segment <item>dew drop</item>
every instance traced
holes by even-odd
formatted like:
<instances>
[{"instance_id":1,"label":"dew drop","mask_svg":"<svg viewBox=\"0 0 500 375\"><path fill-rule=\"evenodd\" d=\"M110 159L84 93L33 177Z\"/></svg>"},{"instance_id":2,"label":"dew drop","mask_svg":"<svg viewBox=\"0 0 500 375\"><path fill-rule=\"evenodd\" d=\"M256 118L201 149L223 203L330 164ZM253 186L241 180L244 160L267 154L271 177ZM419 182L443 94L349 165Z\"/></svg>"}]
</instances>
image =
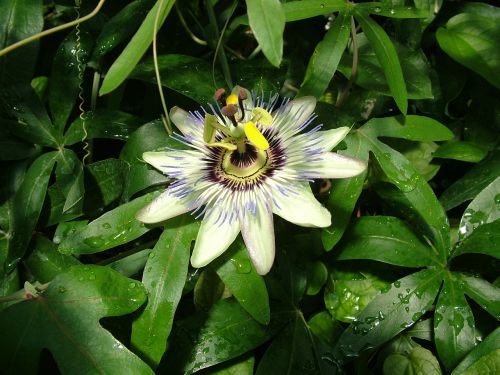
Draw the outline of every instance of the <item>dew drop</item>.
<instances>
[{"instance_id":1,"label":"dew drop","mask_svg":"<svg viewBox=\"0 0 500 375\"><path fill-rule=\"evenodd\" d=\"M104 229L109 229L111 228L111 224L109 223L103 223L102 226Z\"/></svg>"},{"instance_id":2,"label":"dew drop","mask_svg":"<svg viewBox=\"0 0 500 375\"><path fill-rule=\"evenodd\" d=\"M93 236L85 239L83 242L87 245L94 248L98 248L104 245L105 242L102 236Z\"/></svg>"},{"instance_id":3,"label":"dew drop","mask_svg":"<svg viewBox=\"0 0 500 375\"><path fill-rule=\"evenodd\" d=\"M153 258L155 257L155 253L154 252L150 252L148 256L148 257L152 259Z\"/></svg>"},{"instance_id":4,"label":"dew drop","mask_svg":"<svg viewBox=\"0 0 500 375\"><path fill-rule=\"evenodd\" d=\"M64 287L60 286L58 289L59 293L65 293L66 289Z\"/></svg>"},{"instance_id":5,"label":"dew drop","mask_svg":"<svg viewBox=\"0 0 500 375\"><path fill-rule=\"evenodd\" d=\"M132 282L130 283L129 283L128 287L131 288L131 289L136 287L136 283Z\"/></svg>"},{"instance_id":6,"label":"dew drop","mask_svg":"<svg viewBox=\"0 0 500 375\"><path fill-rule=\"evenodd\" d=\"M380 13L382 9L379 7L375 7L374 10L375 13Z\"/></svg>"}]
</instances>

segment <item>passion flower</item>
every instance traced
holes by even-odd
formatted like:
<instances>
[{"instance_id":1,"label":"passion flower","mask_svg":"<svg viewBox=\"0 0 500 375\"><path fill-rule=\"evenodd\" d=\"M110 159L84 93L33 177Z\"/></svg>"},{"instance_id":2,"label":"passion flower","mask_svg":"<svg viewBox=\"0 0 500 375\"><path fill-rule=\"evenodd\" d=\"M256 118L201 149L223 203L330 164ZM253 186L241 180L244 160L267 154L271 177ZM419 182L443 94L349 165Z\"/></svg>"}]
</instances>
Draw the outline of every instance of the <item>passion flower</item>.
<instances>
[{"instance_id":1,"label":"passion flower","mask_svg":"<svg viewBox=\"0 0 500 375\"><path fill-rule=\"evenodd\" d=\"M316 117L313 113L317 101L312 97L304 97L289 101L285 100L278 104L278 97L271 97L267 100L250 94L247 90L238 87L226 98L222 89L217 90L215 97L218 105L210 107L210 113L204 110L188 112L176 107L171 110L170 117L181 133L172 136L190 148L185 150L169 149L164 151L143 153L145 161L175 180L161 195L137 213L138 220L147 223L158 223L189 211L203 218L191 258L191 264L195 267L203 267L223 253L241 232L250 257L258 273L265 274L271 269L275 255L273 213L297 225L312 227L328 227L331 223L331 214L315 199L308 182L318 178L348 178L362 173L367 166L364 162L330 152L350 131L347 126L321 132L321 126L310 126Z\"/></svg>"}]
</instances>

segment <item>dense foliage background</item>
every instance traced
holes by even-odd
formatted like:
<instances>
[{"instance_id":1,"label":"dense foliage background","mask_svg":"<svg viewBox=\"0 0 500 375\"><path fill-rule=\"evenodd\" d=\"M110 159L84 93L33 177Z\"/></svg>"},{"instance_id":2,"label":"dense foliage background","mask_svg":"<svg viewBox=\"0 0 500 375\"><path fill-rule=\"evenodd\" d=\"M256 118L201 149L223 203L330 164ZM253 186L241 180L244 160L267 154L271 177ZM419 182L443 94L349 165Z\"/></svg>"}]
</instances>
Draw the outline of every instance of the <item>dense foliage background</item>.
<instances>
[{"instance_id":1,"label":"dense foliage background","mask_svg":"<svg viewBox=\"0 0 500 375\"><path fill-rule=\"evenodd\" d=\"M497 260L500 254L500 10L493 1L393 0L354 3L341 0L278 1L274 0L132 0L84 0L78 5L69 0L4 0L0 2L0 48L84 16L102 4L94 17L0 56L0 373L129 374L336 374L497 374L500 368L500 283ZM167 107L179 106L192 111L211 102L215 88L241 85L269 97L271 92L286 97L313 95L319 100L316 112L325 129L353 126L337 152L369 161L369 171L352 179L316 182L312 189L332 213L333 225L323 230L298 227L276 218L277 259L269 276L257 276L240 239L227 253L202 270L189 268L189 253L200 223L187 214L158 226L146 226L133 218L136 212L167 186L167 178L140 160L143 151L180 146L167 136L170 125L163 112L150 45L157 28L157 61Z\"/></svg>"}]
</instances>

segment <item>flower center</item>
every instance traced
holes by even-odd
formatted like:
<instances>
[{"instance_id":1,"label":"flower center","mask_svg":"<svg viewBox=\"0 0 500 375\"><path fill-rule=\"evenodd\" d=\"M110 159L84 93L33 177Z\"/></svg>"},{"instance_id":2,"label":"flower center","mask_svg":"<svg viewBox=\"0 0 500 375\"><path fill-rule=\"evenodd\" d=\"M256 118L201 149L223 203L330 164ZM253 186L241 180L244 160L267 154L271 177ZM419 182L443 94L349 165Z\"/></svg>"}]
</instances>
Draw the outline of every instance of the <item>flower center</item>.
<instances>
[{"instance_id":1,"label":"flower center","mask_svg":"<svg viewBox=\"0 0 500 375\"><path fill-rule=\"evenodd\" d=\"M212 180L221 184L233 190L246 190L254 186L264 180L272 172L274 167L272 150L262 150L247 142L245 152L241 153L236 150L231 150L219 148L217 157L216 157L212 166L210 175Z\"/></svg>"}]
</instances>

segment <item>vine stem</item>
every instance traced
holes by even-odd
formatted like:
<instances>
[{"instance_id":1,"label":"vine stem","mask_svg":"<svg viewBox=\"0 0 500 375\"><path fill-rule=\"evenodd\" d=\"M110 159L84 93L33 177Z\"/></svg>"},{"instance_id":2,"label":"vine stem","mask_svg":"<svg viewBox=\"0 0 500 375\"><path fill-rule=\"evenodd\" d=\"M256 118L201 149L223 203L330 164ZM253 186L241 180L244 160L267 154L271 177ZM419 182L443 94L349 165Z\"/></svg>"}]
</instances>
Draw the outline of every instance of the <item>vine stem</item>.
<instances>
[{"instance_id":1,"label":"vine stem","mask_svg":"<svg viewBox=\"0 0 500 375\"><path fill-rule=\"evenodd\" d=\"M39 39L43 37L57 32L77 25L88 20L96 15L100 10L104 4L106 0L100 0L95 9L90 13L82 18L78 18L75 20L55 27L41 32L33 35L29 37L15 43L1 50L0 51L0 57L20 47L30 43Z\"/></svg>"},{"instance_id":2,"label":"vine stem","mask_svg":"<svg viewBox=\"0 0 500 375\"><path fill-rule=\"evenodd\" d=\"M336 102L335 106L340 107L348 97L351 89L357 77L357 69L359 60L359 56L357 40L357 31L354 19L354 17L351 17L351 34L353 53L353 59L350 79L349 80L344 90L340 94Z\"/></svg>"},{"instance_id":3,"label":"vine stem","mask_svg":"<svg viewBox=\"0 0 500 375\"><path fill-rule=\"evenodd\" d=\"M157 53L157 39L156 37L158 29L159 17L163 6L164 0L160 0L160 2L155 17L153 32L153 41L152 41L154 65L157 83L159 93L162 106L164 113L161 117L163 123L168 134L171 135L172 133L172 128L165 99L164 97L159 68Z\"/></svg>"}]
</instances>

